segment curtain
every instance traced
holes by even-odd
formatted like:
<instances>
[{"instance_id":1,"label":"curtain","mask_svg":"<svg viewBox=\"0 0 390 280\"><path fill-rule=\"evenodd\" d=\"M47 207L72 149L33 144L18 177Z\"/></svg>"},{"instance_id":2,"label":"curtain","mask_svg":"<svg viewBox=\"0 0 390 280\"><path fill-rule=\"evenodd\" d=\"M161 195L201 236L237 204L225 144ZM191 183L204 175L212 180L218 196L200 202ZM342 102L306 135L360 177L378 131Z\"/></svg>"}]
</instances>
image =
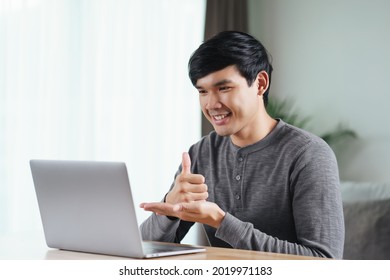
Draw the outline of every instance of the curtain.
<instances>
[{"instance_id":1,"label":"curtain","mask_svg":"<svg viewBox=\"0 0 390 280\"><path fill-rule=\"evenodd\" d=\"M231 30L246 32L248 32L248 15L247 6L248 8L247 0L207 0L204 39L206 40L218 33L222 31ZM202 114L202 135L206 135L213 130L212 126L206 118Z\"/></svg>"},{"instance_id":2,"label":"curtain","mask_svg":"<svg viewBox=\"0 0 390 280\"><path fill-rule=\"evenodd\" d=\"M42 229L28 161L33 158L56 159L122 161L127 163L136 206L143 201L159 201L169 188L181 159L181 153L200 138L200 121L197 92L192 86L187 74L187 61L194 49L201 43L204 33L205 0L188 1L174 0L56 0L0 0L0 233L25 231ZM139 223L150 214L137 209Z\"/></svg>"}]
</instances>

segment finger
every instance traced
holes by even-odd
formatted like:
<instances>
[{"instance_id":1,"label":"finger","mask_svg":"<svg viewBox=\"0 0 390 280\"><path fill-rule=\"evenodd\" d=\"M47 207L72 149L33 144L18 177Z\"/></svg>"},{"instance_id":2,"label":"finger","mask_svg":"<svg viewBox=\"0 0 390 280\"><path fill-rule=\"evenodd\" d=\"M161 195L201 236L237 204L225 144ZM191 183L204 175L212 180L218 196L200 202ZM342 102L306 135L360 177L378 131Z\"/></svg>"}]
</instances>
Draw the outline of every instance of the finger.
<instances>
[{"instance_id":1,"label":"finger","mask_svg":"<svg viewBox=\"0 0 390 280\"><path fill-rule=\"evenodd\" d=\"M164 203L160 202L144 202L139 205L142 208L147 208L157 206Z\"/></svg>"},{"instance_id":2,"label":"finger","mask_svg":"<svg viewBox=\"0 0 390 280\"><path fill-rule=\"evenodd\" d=\"M204 192L200 193L193 193L191 194L193 202L194 201L203 201L207 200L207 199L209 196L208 192Z\"/></svg>"},{"instance_id":3,"label":"finger","mask_svg":"<svg viewBox=\"0 0 390 280\"><path fill-rule=\"evenodd\" d=\"M166 203L161 203L155 202L157 203L142 203L140 206L146 211L154 212L155 213L161 215L170 215L174 213L173 209L173 205Z\"/></svg>"},{"instance_id":4,"label":"finger","mask_svg":"<svg viewBox=\"0 0 390 280\"><path fill-rule=\"evenodd\" d=\"M183 183L183 187L182 188L184 192L196 193L200 193L207 192L208 188L206 184L199 184L187 183Z\"/></svg>"},{"instance_id":5,"label":"finger","mask_svg":"<svg viewBox=\"0 0 390 280\"><path fill-rule=\"evenodd\" d=\"M197 193L193 193L187 192L180 195L180 202L185 202L202 201L206 201L209 195L208 192Z\"/></svg>"},{"instance_id":6,"label":"finger","mask_svg":"<svg viewBox=\"0 0 390 280\"><path fill-rule=\"evenodd\" d=\"M185 151L182 155L182 174L191 174L190 167L191 169L191 160L189 154L186 152Z\"/></svg>"},{"instance_id":7,"label":"finger","mask_svg":"<svg viewBox=\"0 0 390 280\"><path fill-rule=\"evenodd\" d=\"M153 209L169 209L169 208L171 205L167 203L161 202L152 202L150 203L141 203L141 205L140 206L146 210Z\"/></svg>"},{"instance_id":8,"label":"finger","mask_svg":"<svg viewBox=\"0 0 390 280\"><path fill-rule=\"evenodd\" d=\"M203 175L199 174L187 174L181 173L183 174L179 175L178 180L182 182L187 182L193 184L203 184L205 181L205 179Z\"/></svg>"}]
</instances>

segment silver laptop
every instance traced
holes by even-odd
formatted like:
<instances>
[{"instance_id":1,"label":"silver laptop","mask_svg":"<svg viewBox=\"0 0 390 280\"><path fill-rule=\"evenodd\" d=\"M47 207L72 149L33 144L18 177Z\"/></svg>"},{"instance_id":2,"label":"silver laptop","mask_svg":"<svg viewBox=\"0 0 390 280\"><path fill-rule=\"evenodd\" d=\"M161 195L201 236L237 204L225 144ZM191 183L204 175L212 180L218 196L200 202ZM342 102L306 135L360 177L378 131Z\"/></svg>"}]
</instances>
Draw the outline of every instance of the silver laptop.
<instances>
[{"instance_id":1,"label":"silver laptop","mask_svg":"<svg viewBox=\"0 0 390 280\"><path fill-rule=\"evenodd\" d=\"M48 247L76 251L122 256L136 258L148 258L201 252L206 250L200 247L169 244L142 241L137 221L126 165L120 162L67 161L56 160L31 160L30 164L46 241Z\"/></svg>"}]
</instances>

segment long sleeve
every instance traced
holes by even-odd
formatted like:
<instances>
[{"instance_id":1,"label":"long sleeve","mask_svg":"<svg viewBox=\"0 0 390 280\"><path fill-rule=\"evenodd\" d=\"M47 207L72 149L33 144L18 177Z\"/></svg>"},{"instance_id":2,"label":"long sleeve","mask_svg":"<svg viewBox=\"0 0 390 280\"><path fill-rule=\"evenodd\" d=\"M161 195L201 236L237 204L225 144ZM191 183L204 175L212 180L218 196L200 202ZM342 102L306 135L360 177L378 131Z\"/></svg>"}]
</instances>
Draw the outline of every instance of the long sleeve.
<instances>
[{"instance_id":1,"label":"long sleeve","mask_svg":"<svg viewBox=\"0 0 390 280\"><path fill-rule=\"evenodd\" d=\"M280 240L277 238L266 234L254 228L253 224L239 220L227 212L225 219L216 233L216 237L221 239L228 243L234 248L270 252L300 255L320 257L334 257L330 254L325 254L320 251L318 251L309 246L305 246L301 244L289 242L285 240Z\"/></svg>"},{"instance_id":2,"label":"long sleeve","mask_svg":"<svg viewBox=\"0 0 390 280\"><path fill-rule=\"evenodd\" d=\"M149 240L167 242L175 242L175 238L177 229L179 225L179 220L172 220L165 216L159 216L153 213L141 224L140 229L143 240Z\"/></svg>"},{"instance_id":3,"label":"long sleeve","mask_svg":"<svg viewBox=\"0 0 390 280\"><path fill-rule=\"evenodd\" d=\"M334 153L324 141L316 136L285 123L281 119L274 130L262 140L252 145L244 147L236 147L228 137L218 136L214 131L191 147L189 151L192 163L191 172L195 174L201 174L205 177L209 195L208 201L216 203L227 214L218 229L203 225L212 246L227 247L261 251L334 258L342 258L344 242L344 221L337 163ZM143 239L173 242L180 242L193 223L153 215L141 225Z\"/></svg>"},{"instance_id":4,"label":"long sleeve","mask_svg":"<svg viewBox=\"0 0 390 280\"><path fill-rule=\"evenodd\" d=\"M335 258L342 258L344 238L344 224L337 166L336 160L330 148L317 142L311 142L301 150L290 176L291 207L296 235L295 242L280 239L275 236L268 235L256 228L249 222L243 222L228 212L220 227L216 232L216 236L228 243L235 248L275 252L302 255ZM278 219L278 216L267 215L267 220ZM261 197L268 195L264 192L253 195ZM262 213L258 213L258 220L262 219ZM281 196L280 205L284 203Z\"/></svg>"}]
</instances>

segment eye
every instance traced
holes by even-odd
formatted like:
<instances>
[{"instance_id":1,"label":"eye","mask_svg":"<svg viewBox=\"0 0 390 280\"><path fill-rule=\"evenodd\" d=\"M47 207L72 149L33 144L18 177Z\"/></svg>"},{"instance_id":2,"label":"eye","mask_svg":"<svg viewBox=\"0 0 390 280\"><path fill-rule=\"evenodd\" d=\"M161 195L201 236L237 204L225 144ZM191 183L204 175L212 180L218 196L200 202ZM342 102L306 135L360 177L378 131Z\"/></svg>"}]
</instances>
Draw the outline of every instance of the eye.
<instances>
[{"instance_id":1,"label":"eye","mask_svg":"<svg viewBox=\"0 0 390 280\"><path fill-rule=\"evenodd\" d=\"M228 86L223 86L219 88L219 91L221 91L225 92L230 90L232 88Z\"/></svg>"},{"instance_id":2,"label":"eye","mask_svg":"<svg viewBox=\"0 0 390 280\"><path fill-rule=\"evenodd\" d=\"M199 89L198 91L200 95L206 95L207 93L207 91L202 89Z\"/></svg>"}]
</instances>

